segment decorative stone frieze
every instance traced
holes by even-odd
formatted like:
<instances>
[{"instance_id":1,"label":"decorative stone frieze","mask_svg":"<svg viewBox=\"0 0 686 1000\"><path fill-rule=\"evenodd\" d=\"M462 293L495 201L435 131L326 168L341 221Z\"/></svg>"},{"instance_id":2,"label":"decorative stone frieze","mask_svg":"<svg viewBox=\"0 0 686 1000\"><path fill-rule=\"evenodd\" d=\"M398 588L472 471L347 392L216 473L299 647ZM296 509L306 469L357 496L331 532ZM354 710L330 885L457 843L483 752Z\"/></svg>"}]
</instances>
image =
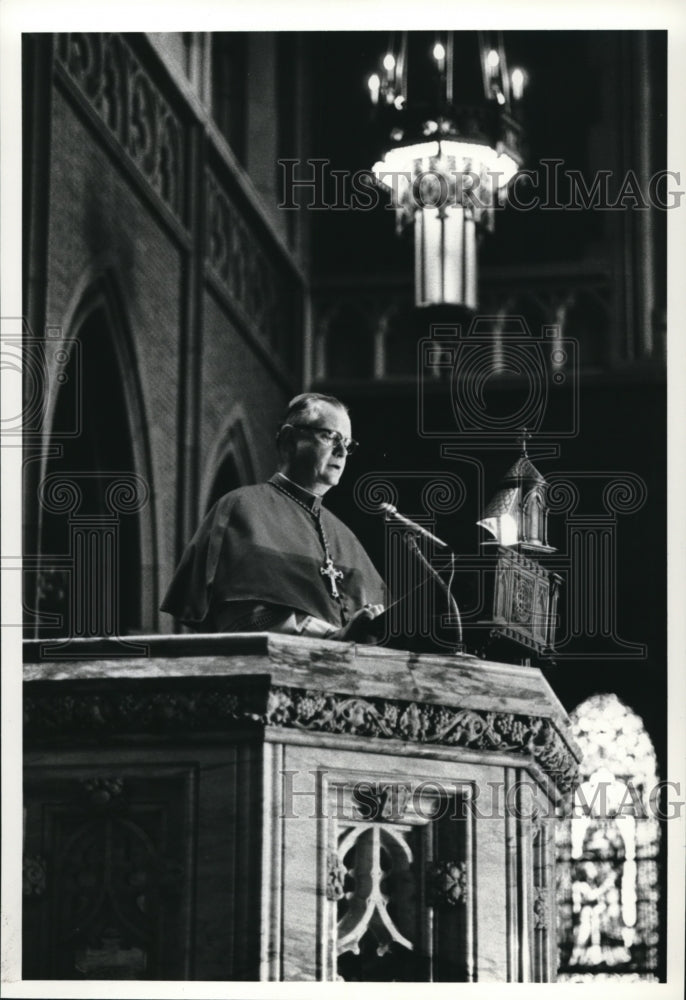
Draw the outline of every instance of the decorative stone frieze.
<instances>
[{"instance_id":1,"label":"decorative stone frieze","mask_svg":"<svg viewBox=\"0 0 686 1000\"><path fill-rule=\"evenodd\" d=\"M363 698L283 688L271 688L265 719L270 724L316 732L328 732L400 740L429 745L458 746L505 753L529 753L562 790L571 787L576 777L577 765L574 757L551 722L543 718L494 712L486 712L410 702Z\"/></svg>"},{"instance_id":2,"label":"decorative stone frieze","mask_svg":"<svg viewBox=\"0 0 686 1000\"><path fill-rule=\"evenodd\" d=\"M183 223L184 153L187 143L183 124L132 48L125 35L114 33L64 33L59 35L56 56L57 64L158 195L179 220Z\"/></svg>"},{"instance_id":3,"label":"decorative stone frieze","mask_svg":"<svg viewBox=\"0 0 686 1000\"><path fill-rule=\"evenodd\" d=\"M573 755L551 721L539 717L379 698L369 698L267 684L267 677L258 685L205 677L194 682L186 677L183 683L122 680L115 686L81 682L70 690L68 680L56 691L54 684L39 682L27 685L24 704L26 738L82 734L87 735L222 730L249 723L292 730L407 742L425 746L458 747L494 753L521 754L532 757L562 792L572 787L578 767Z\"/></svg>"}]
</instances>

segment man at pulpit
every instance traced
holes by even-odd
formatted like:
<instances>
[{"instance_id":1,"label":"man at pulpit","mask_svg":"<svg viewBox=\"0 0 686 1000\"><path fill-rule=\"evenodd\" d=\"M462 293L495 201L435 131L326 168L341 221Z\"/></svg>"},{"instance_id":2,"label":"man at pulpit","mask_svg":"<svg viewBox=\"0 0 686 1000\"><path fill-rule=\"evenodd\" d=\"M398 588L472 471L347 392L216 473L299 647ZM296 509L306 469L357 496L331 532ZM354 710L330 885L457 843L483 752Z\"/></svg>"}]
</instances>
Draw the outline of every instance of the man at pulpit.
<instances>
[{"instance_id":1,"label":"man at pulpit","mask_svg":"<svg viewBox=\"0 0 686 1000\"><path fill-rule=\"evenodd\" d=\"M161 607L196 632L274 631L361 642L373 640L368 631L369 623L383 611L385 586L356 536L322 504L322 497L340 481L349 454L355 449L347 407L334 397L309 392L293 398L277 435L280 467L267 483L239 488L223 496L210 510L186 549Z\"/></svg>"}]
</instances>

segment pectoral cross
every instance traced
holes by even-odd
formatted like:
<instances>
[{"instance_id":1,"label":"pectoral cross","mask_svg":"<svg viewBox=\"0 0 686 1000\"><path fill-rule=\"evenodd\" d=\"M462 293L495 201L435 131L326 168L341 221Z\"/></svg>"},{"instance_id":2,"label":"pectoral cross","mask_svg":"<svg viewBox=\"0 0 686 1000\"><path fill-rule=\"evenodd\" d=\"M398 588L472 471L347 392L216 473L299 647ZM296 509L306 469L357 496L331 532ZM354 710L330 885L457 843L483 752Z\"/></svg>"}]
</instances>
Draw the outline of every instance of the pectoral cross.
<instances>
[{"instance_id":1,"label":"pectoral cross","mask_svg":"<svg viewBox=\"0 0 686 1000\"><path fill-rule=\"evenodd\" d=\"M319 569L322 576L328 577L331 591L331 595L334 599L338 599L340 595L336 585L336 580L341 580L344 575L342 571L337 570L330 555L327 555L324 565Z\"/></svg>"}]
</instances>

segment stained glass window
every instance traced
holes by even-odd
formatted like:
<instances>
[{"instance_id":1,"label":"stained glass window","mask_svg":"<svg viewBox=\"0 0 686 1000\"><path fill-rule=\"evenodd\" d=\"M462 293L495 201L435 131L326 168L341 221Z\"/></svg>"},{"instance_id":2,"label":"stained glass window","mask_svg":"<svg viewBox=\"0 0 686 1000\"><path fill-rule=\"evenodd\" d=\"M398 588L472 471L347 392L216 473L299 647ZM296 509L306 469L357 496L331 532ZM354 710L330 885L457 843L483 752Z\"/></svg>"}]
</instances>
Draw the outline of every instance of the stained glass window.
<instances>
[{"instance_id":1,"label":"stained glass window","mask_svg":"<svg viewBox=\"0 0 686 1000\"><path fill-rule=\"evenodd\" d=\"M583 753L580 769L580 783L557 828L558 880L558 926L559 960L558 981L580 981L600 979L658 981L659 949L659 857L660 829L652 794L658 783L655 752L641 719L613 694L598 694L584 701L572 714L573 734Z\"/></svg>"}]
</instances>

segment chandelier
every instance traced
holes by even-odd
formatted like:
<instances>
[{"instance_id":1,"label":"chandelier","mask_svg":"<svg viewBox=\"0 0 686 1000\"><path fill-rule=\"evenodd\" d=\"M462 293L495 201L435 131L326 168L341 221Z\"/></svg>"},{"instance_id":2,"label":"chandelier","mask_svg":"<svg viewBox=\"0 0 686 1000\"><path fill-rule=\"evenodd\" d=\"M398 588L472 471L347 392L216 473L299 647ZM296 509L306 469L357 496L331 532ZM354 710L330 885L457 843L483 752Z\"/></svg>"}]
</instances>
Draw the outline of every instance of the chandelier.
<instances>
[{"instance_id":1,"label":"chandelier","mask_svg":"<svg viewBox=\"0 0 686 1000\"><path fill-rule=\"evenodd\" d=\"M509 72L501 33L445 32L434 36L432 44L428 34L404 32L392 37L377 69L367 81L374 112L384 133L385 153L372 169L378 183L391 191L398 233L414 222L415 262L415 304L421 306L447 303L477 308L477 235L483 231L493 231L495 209L521 164L521 129L516 112L524 90L525 74L519 67Z\"/></svg>"}]
</instances>

